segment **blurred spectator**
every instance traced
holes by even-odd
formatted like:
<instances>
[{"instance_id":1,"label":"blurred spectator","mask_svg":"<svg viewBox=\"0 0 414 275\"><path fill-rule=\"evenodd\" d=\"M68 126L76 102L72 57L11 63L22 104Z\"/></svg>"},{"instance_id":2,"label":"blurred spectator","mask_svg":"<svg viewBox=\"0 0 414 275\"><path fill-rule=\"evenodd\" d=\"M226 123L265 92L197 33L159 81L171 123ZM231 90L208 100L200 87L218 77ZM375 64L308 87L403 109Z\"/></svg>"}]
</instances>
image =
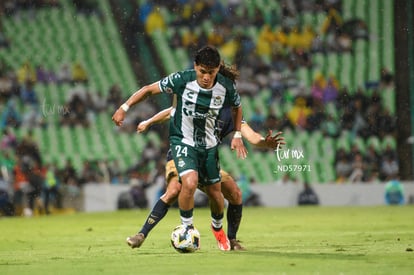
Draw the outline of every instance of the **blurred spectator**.
<instances>
[{"instance_id":1,"label":"blurred spectator","mask_svg":"<svg viewBox=\"0 0 414 275\"><path fill-rule=\"evenodd\" d=\"M21 91L21 100L25 106L22 121L22 125L30 127L37 126L44 126L45 122L40 110L39 102L32 82L28 80L25 85L22 86Z\"/></svg>"},{"instance_id":2,"label":"blurred spectator","mask_svg":"<svg viewBox=\"0 0 414 275\"><path fill-rule=\"evenodd\" d=\"M59 84L66 83L71 83L72 81L72 73L69 65L65 63L63 64L62 64L56 74L57 83Z\"/></svg>"},{"instance_id":3,"label":"blurred spectator","mask_svg":"<svg viewBox=\"0 0 414 275\"><path fill-rule=\"evenodd\" d=\"M14 207L12 199L9 191L7 182L6 181L0 173L0 217L3 216L12 216L15 214L14 211Z\"/></svg>"},{"instance_id":4,"label":"blurred spectator","mask_svg":"<svg viewBox=\"0 0 414 275\"><path fill-rule=\"evenodd\" d=\"M364 161L366 165L366 172L367 178L371 178L373 174L375 177L379 176L380 164L380 160L381 158L375 147L371 144L372 145L369 145L365 153L364 157Z\"/></svg>"},{"instance_id":5,"label":"blurred spectator","mask_svg":"<svg viewBox=\"0 0 414 275\"><path fill-rule=\"evenodd\" d=\"M311 186L308 182L304 182L303 187L304 187L303 190L299 193L298 198L298 205L317 205L319 204L319 200L318 196L315 192Z\"/></svg>"},{"instance_id":6,"label":"blurred spectator","mask_svg":"<svg viewBox=\"0 0 414 275\"><path fill-rule=\"evenodd\" d=\"M145 25L145 30L148 35L150 35L154 32L158 30L159 31L165 31L166 29L166 23L165 23L163 15L161 14L160 7L154 7L149 14L146 20Z\"/></svg>"},{"instance_id":7,"label":"blurred spectator","mask_svg":"<svg viewBox=\"0 0 414 275\"><path fill-rule=\"evenodd\" d=\"M29 190L29 181L24 171L23 165L24 165L22 157L18 157L15 165L13 168L13 203L15 211L15 214L19 216L23 215L23 211L27 204L27 194Z\"/></svg>"},{"instance_id":8,"label":"blurred spectator","mask_svg":"<svg viewBox=\"0 0 414 275\"><path fill-rule=\"evenodd\" d=\"M86 70L82 64L78 61L72 65L72 72L71 70L72 75L72 79L73 83L77 83L86 84L88 81L88 74Z\"/></svg>"},{"instance_id":9,"label":"blurred spectator","mask_svg":"<svg viewBox=\"0 0 414 275\"><path fill-rule=\"evenodd\" d=\"M339 31L341 34L349 36L352 41L359 39L369 40L369 32L367 24L361 19L357 18L353 18L348 20L344 22Z\"/></svg>"},{"instance_id":10,"label":"blurred spectator","mask_svg":"<svg viewBox=\"0 0 414 275\"><path fill-rule=\"evenodd\" d=\"M21 99L24 104L31 105L37 105L38 103L38 101L36 93L34 89L34 84L32 81L28 80L27 79L21 89Z\"/></svg>"},{"instance_id":11,"label":"blurred spectator","mask_svg":"<svg viewBox=\"0 0 414 275\"><path fill-rule=\"evenodd\" d=\"M314 101L322 103L323 102L324 92L325 89L327 84L326 85L326 81L324 77L321 73L318 73L315 77L312 84L311 89L311 94Z\"/></svg>"},{"instance_id":12,"label":"blurred spectator","mask_svg":"<svg viewBox=\"0 0 414 275\"><path fill-rule=\"evenodd\" d=\"M85 103L82 99L80 95L76 94L72 97L72 99L67 104L66 109L69 112L65 112L62 116L61 121L62 125L67 125L71 127L73 127L77 125L82 125L80 126L88 127L90 124L88 117L88 110Z\"/></svg>"},{"instance_id":13,"label":"blurred spectator","mask_svg":"<svg viewBox=\"0 0 414 275\"><path fill-rule=\"evenodd\" d=\"M14 101L13 99L8 101L1 115L0 128L1 129L5 129L3 128L8 127L19 128L22 122L22 118L21 114L17 111L17 108L15 100Z\"/></svg>"},{"instance_id":14,"label":"blurred spectator","mask_svg":"<svg viewBox=\"0 0 414 275\"><path fill-rule=\"evenodd\" d=\"M389 180L399 174L399 166L396 152L392 148L389 144L382 153L380 163L380 175L381 179L386 181Z\"/></svg>"},{"instance_id":15,"label":"blurred spectator","mask_svg":"<svg viewBox=\"0 0 414 275\"><path fill-rule=\"evenodd\" d=\"M147 208L148 206L148 201L146 193L146 187L147 187L144 182L139 180L140 179L132 178L129 183L131 187L130 192L132 199L134 208Z\"/></svg>"},{"instance_id":16,"label":"blurred spectator","mask_svg":"<svg viewBox=\"0 0 414 275\"><path fill-rule=\"evenodd\" d=\"M97 0L72 0L73 4L75 7L77 12L90 16L91 15L96 15L103 19L103 15L99 7L99 4Z\"/></svg>"},{"instance_id":17,"label":"blurred spectator","mask_svg":"<svg viewBox=\"0 0 414 275\"><path fill-rule=\"evenodd\" d=\"M394 81L394 76L388 68L384 67L382 67L380 71L380 86L383 87L389 87L393 85Z\"/></svg>"},{"instance_id":18,"label":"blurred spectator","mask_svg":"<svg viewBox=\"0 0 414 275\"><path fill-rule=\"evenodd\" d=\"M31 61L26 61L17 71L17 80L19 84L23 85L29 81L32 83L36 83L36 72L31 63L29 62Z\"/></svg>"},{"instance_id":19,"label":"blurred spectator","mask_svg":"<svg viewBox=\"0 0 414 275\"><path fill-rule=\"evenodd\" d=\"M295 98L295 102L292 108L288 111L287 115L290 122L293 125L297 128L302 129L306 129L306 125L308 116L312 113L312 111L307 105L306 99L302 97Z\"/></svg>"},{"instance_id":20,"label":"blurred spectator","mask_svg":"<svg viewBox=\"0 0 414 275\"><path fill-rule=\"evenodd\" d=\"M386 183L385 188L385 201L387 205L401 205L405 203L405 195L404 188L400 181L395 177L394 177Z\"/></svg>"},{"instance_id":21,"label":"blurred spectator","mask_svg":"<svg viewBox=\"0 0 414 275\"><path fill-rule=\"evenodd\" d=\"M51 71L47 70L44 66L45 65L37 65L35 69L36 71L36 77L38 82L40 83L47 84L52 83L56 81L56 77L54 73Z\"/></svg>"},{"instance_id":22,"label":"blurred spectator","mask_svg":"<svg viewBox=\"0 0 414 275\"><path fill-rule=\"evenodd\" d=\"M336 9L332 8L330 8L327 12L326 16L322 24L321 29L321 33L325 36L327 49L335 51L339 49L337 43L337 39L340 34L340 32L339 31L343 24L343 20L341 15L340 14Z\"/></svg>"},{"instance_id":23,"label":"blurred spectator","mask_svg":"<svg viewBox=\"0 0 414 275\"><path fill-rule=\"evenodd\" d=\"M44 210L45 211L41 195L44 185L45 174L45 170L41 163L37 160L33 160L29 165L28 169L23 170L29 182L29 191L27 194L28 198L28 202L29 214L30 216L36 209L39 214L44 214Z\"/></svg>"},{"instance_id":24,"label":"blurred spectator","mask_svg":"<svg viewBox=\"0 0 414 275\"><path fill-rule=\"evenodd\" d=\"M33 130L29 129L26 133L20 140L17 145L16 150L15 152L18 157L23 158L26 156L30 158L32 160L40 165L42 164L42 159L38 144L33 135Z\"/></svg>"},{"instance_id":25,"label":"blurred spectator","mask_svg":"<svg viewBox=\"0 0 414 275\"><path fill-rule=\"evenodd\" d=\"M155 141L149 140L141 155L144 162L148 162L150 161L159 159L161 156L160 147L156 146L154 142Z\"/></svg>"},{"instance_id":26,"label":"blurred spectator","mask_svg":"<svg viewBox=\"0 0 414 275\"><path fill-rule=\"evenodd\" d=\"M335 138L339 137L340 133L340 129L341 130L338 122L331 114L327 114L329 115L325 116L325 120L321 122L321 129L324 135Z\"/></svg>"},{"instance_id":27,"label":"blurred spectator","mask_svg":"<svg viewBox=\"0 0 414 275\"><path fill-rule=\"evenodd\" d=\"M254 108L254 112L250 118L249 123L249 124L256 132L260 132L262 130L266 119L260 107L259 108L258 106Z\"/></svg>"},{"instance_id":28,"label":"blurred spectator","mask_svg":"<svg viewBox=\"0 0 414 275\"><path fill-rule=\"evenodd\" d=\"M327 132L332 129L334 125L329 124L329 125L326 123L333 120L329 120L326 115L325 112L321 106L317 104L313 104L311 114L307 117L306 128L307 131L312 132L316 130L321 130L327 135L332 134Z\"/></svg>"},{"instance_id":29,"label":"blurred spectator","mask_svg":"<svg viewBox=\"0 0 414 275\"><path fill-rule=\"evenodd\" d=\"M351 162L352 171L349 177L349 182L354 183L358 183L363 181L364 179L364 172L366 169L366 168L362 154L358 152L359 153L354 154L352 159Z\"/></svg>"},{"instance_id":30,"label":"blurred spectator","mask_svg":"<svg viewBox=\"0 0 414 275\"><path fill-rule=\"evenodd\" d=\"M122 92L121 88L119 84L114 84L110 87L106 101L107 104L110 112L113 112L122 105L123 101Z\"/></svg>"},{"instance_id":31,"label":"blurred spectator","mask_svg":"<svg viewBox=\"0 0 414 275\"><path fill-rule=\"evenodd\" d=\"M99 174L97 170L96 164L94 161L88 160L84 160L83 162L83 166L79 176L79 182L82 186L82 184L91 183L96 183L100 182L99 178Z\"/></svg>"},{"instance_id":32,"label":"blurred spectator","mask_svg":"<svg viewBox=\"0 0 414 275\"><path fill-rule=\"evenodd\" d=\"M15 96L17 97L19 95L20 91L20 85L17 81L16 74L12 71L8 70L7 66L2 67L1 68L2 64L0 64L0 102L6 102L10 99Z\"/></svg>"},{"instance_id":33,"label":"blurred spectator","mask_svg":"<svg viewBox=\"0 0 414 275\"><path fill-rule=\"evenodd\" d=\"M324 104L333 103L335 103L339 93L339 84L337 79L332 75L331 74L328 78L326 85L323 89L323 95L322 99Z\"/></svg>"},{"instance_id":34,"label":"blurred spectator","mask_svg":"<svg viewBox=\"0 0 414 275\"><path fill-rule=\"evenodd\" d=\"M55 165L53 164L46 164L45 167L44 193L44 200L45 198L44 205L46 213L46 214L50 214L51 213L50 208L50 204L52 198L55 201L54 206L59 209L62 208L62 196L59 189L59 184L57 176L57 170Z\"/></svg>"},{"instance_id":35,"label":"blurred spectator","mask_svg":"<svg viewBox=\"0 0 414 275\"><path fill-rule=\"evenodd\" d=\"M59 172L58 170L59 177L60 182L61 182L66 185L70 184L77 185L78 185L79 181L79 179L76 170L73 165L71 158L67 158L64 166Z\"/></svg>"},{"instance_id":36,"label":"blurred spectator","mask_svg":"<svg viewBox=\"0 0 414 275\"><path fill-rule=\"evenodd\" d=\"M3 129L3 133L1 141L1 150L4 151L13 151L17 146L17 140L16 136L11 129L11 128L8 127Z\"/></svg>"},{"instance_id":37,"label":"blurred spectator","mask_svg":"<svg viewBox=\"0 0 414 275\"><path fill-rule=\"evenodd\" d=\"M99 181L102 183L108 184L111 183L111 177L110 173L109 164L107 160L98 160L98 167Z\"/></svg>"},{"instance_id":38,"label":"blurred spectator","mask_svg":"<svg viewBox=\"0 0 414 275\"><path fill-rule=\"evenodd\" d=\"M346 152L343 148L339 148L336 153L335 160L335 161L336 183L343 183L347 182L350 174L351 174L352 170L352 165Z\"/></svg>"},{"instance_id":39,"label":"blurred spectator","mask_svg":"<svg viewBox=\"0 0 414 275\"><path fill-rule=\"evenodd\" d=\"M2 177L7 183L11 184L13 180L13 170L16 163L16 159L14 154L11 152L6 151L2 151L0 155L0 165L1 171L0 173Z\"/></svg>"},{"instance_id":40,"label":"blurred spectator","mask_svg":"<svg viewBox=\"0 0 414 275\"><path fill-rule=\"evenodd\" d=\"M0 27L0 49L3 48L9 48L10 46L10 41L6 36L1 29ZM1 24L0 22L0 26L1 28Z\"/></svg>"},{"instance_id":41,"label":"blurred spectator","mask_svg":"<svg viewBox=\"0 0 414 275\"><path fill-rule=\"evenodd\" d=\"M108 166L109 166L110 177L110 181L112 184L116 184L123 183L122 172L122 171L120 167L118 159L113 159L113 160L109 162Z\"/></svg>"},{"instance_id":42,"label":"blurred spectator","mask_svg":"<svg viewBox=\"0 0 414 275\"><path fill-rule=\"evenodd\" d=\"M249 180L243 175L242 174L237 181L237 185L238 185L242 192L242 198L244 207L245 206L260 206L261 204L260 198L258 194L257 194L251 189L251 185L255 183L254 179L253 178Z\"/></svg>"},{"instance_id":43,"label":"blurred spectator","mask_svg":"<svg viewBox=\"0 0 414 275\"><path fill-rule=\"evenodd\" d=\"M396 117L395 117L391 115L389 110L383 107L379 115L378 122L378 134L379 138L383 138L387 136L388 135L395 136L397 132L397 130Z\"/></svg>"}]
</instances>

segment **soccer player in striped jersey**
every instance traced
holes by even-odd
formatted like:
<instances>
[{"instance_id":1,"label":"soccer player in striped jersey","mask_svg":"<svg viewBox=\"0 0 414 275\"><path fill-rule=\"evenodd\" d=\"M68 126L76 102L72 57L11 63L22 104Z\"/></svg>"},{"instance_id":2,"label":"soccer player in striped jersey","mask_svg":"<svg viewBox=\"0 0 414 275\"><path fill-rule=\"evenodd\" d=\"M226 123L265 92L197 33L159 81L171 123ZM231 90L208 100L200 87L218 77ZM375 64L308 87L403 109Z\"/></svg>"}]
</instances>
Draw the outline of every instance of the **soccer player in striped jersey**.
<instances>
[{"instance_id":1,"label":"soccer player in striped jersey","mask_svg":"<svg viewBox=\"0 0 414 275\"><path fill-rule=\"evenodd\" d=\"M168 152L165 175L166 179L166 191L159 199L154 206L141 229L136 235L127 238L127 244L132 248L139 248L143 243L150 232L167 213L171 205L176 201L181 188L178 178L178 174L173 160L170 151ZM224 196L228 201L227 218L228 225L227 236L230 242L231 250L244 250L244 248L237 239L237 234L241 220L242 214L242 198L241 191L232 177L225 171L221 169L221 189ZM273 136L270 130L266 137L256 132L244 121L242 121L241 130L242 135L250 143L259 148L266 148L274 150L278 146L285 145L284 139L279 132ZM225 108L221 113L219 119L218 138L221 140L226 136L232 132L234 128L230 108ZM173 106L158 113L152 117L140 123L137 127L137 131L140 133L144 132L152 125L169 120Z\"/></svg>"},{"instance_id":2,"label":"soccer player in striped jersey","mask_svg":"<svg viewBox=\"0 0 414 275\"><path fill-rule=\"evenodd\" d=\"M206 46L197 51L194 60L194 69L173 73L159 81L143 87L134 93L114 114L112 118L116 125L121 126L126 113L130 107L140 102L149 96L161 93L172 93L176 95L176 107L170 117L169 139L173 157L181 182L181 190L178 197L179 210L182 224L193 227L194 195L198 185L204 186L206 194L209 196L213 228L216 238L220 242L220 250L230 250L230 243L222 228L224 213L224 200L221 190L220 166L218 156L218 147L219 141L216 135L218 117L224 106L230 106L232 110L235 131L231 144L231 148L236 151L238 157L244 159L248 154L241 137L242 108L239 94L236 89L235 80L239 73L224 65L217 49L211 46Z\"/></svg>"}]
</instances>

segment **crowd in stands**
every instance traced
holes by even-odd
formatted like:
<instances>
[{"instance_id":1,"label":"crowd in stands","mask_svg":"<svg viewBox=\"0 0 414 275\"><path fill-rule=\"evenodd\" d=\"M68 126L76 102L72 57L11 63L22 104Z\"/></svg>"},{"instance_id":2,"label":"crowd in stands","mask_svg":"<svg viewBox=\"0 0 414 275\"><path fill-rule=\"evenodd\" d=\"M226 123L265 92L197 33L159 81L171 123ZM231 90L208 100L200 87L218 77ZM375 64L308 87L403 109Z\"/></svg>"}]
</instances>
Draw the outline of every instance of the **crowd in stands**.
<instances>
[{"instance_id":1,"label":"crowd in stands","mask_svg":"<svg viewBox=\"0 0 414 275\"><path fill-rule=\"evenodd\" d=\"M267 13L256 5L246 6L241 0L223 1L155 1L143 1L136 16L148 36L155 31L169 32L170 48L184 48L190 57L200 45L211 44L218 47L225 60L236 65L241 74L236 86L245 99L253 98L264 90L271 90L266 106L256 107L252 116L245 118L254 130L261 132L270 129L314 132L321 131L324 137L338 138L346 132L352 140L384 139L388 136L396 136L396 119L386 107L380 94L384 88L394 85L392 72L384 67L378 73L378 81L359 87L354 91L340 83L337 75L316 74L310 87L304 85L298 75L299 68L314 69L313 54L333 52L340 54L353 51L353 44L357 39L370 40L370 35L365 22L359 17L344 21L341 14L342 0L309 1L305 0L280 0L280 11L269 7ZM63 207L62 194L73 197L80 197L80 187L87 182L127 183L133 180L138 188L144 188L162 176L166 144L159 148L150 142L135 164L125 170L121 169L116 159L85 159L80 171L76 170L69 157L63 167L57 167L55 163L45 163L33 137L31 127L47 127L41 100L36 93L36 85L68 85L65 104L58 123L64 126L90 126L96 113L103 112L111 113L124 102L120 85L115 84L107 91L96 91L90 85L90 75L81 62L63 63L56 71L41 64L32 64L30 59L15 70L0 60L0 96L1 112L0 129L3 133L1 143L1 189L11 181L13 186L13 207L15 214L21 215L25 208L49 213L53 207L58 209ZM355 145L350 148L345 146L338 149L335 155L336 182L376 182L389 180L398 174L398 160L393 143L384 146L373 143L365 148ZM40 8L46 5L59 7L59 1L55 0L33 1L6 1L1 5L3 14L18 16L19 10ZM135 133L137 124L156 112L156 108L150 104L130 111L120 131ZM92 15L103 16L95 1L72 1L78 12ZM301 21L305 13L324 14L324 19L318 27ZM13 47L12 42L3 34L0 22L0 47ZM22 126L29 129L27 135L21 138L16 137L13 130ZM281 114L274 107L291 104L289 109ZM264 16L272 11L279 16ZM43 198L43 204L39 203L38 197Z\"/></svg>"},{"instance_id":2,"label":"crowd in stands","mask_svg":"<svg viewBox=\"0 0 414 275\"><path fill-rule=\"evenodd\" d=\"M351 144L355 139L362 138L366 141L372 138L384 139L388 136L396 137L396 118L386 106L381 95L386 87L394 86L392 73L385 67L378 70L378 81L363 83L354 90L340 83L337 75L316 73L310 87L304 85L296 72L301 68L316 69L312 58L315 53L325 54L333 52L339 55L345 52L353 53L353 43L359 40L369 41L371 35L364 19L355 17L344 20L342 14L342 1L298 1L288 0L280 1L279 9L269 6L267 11L258 5L247 5L242 1L216 1L182 1L176 2L146 1L141 5L137 17L145 27L145 31L149 35L156 31L164 32L169 38L171 49L183 48L188 51L189 56L202 45L211 44L219 47L224 59L228 62L235 64L241 73L237 86L242 95L253 98L265 90L270 89L271 94L265 106L256 106L251 117L246 119L256 131L275 129L313 132L320 131L327 137L338 138L345 133L349 133ZM395 146L372 147L366 148L357 147L352 150L346 147L344 152L337 152L335 163L337 175L336 182L355 182L360 181L387 180L398 173L398 161L395 151ZM303 19L306 13L316 17L323 13L323 19L318 26ZM292 106L281 114L274 109L286 104ZM272 12L272 16L266 16L266 12Z\"/></svg>"}]
</instances>

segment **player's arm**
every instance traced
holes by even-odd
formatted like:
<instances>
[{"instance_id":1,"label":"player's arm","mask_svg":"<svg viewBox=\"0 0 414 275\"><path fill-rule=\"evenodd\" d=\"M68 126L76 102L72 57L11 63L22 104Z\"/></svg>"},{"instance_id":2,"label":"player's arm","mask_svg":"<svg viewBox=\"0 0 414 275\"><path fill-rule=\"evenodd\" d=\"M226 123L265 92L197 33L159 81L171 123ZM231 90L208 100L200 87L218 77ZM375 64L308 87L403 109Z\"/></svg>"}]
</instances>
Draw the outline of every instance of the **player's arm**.
<instances>
[{"instance_id":1,"label":"player's arm","mask_svg":"<svg viewBox=\"0 0 414 275\"><path fill-rule=\"evenodd\" d=\"M169 107L159 112L150 118L146 120L139 123L137 127L137 132L141 133L146 131L151 125L162 123L168 120L169 120L171 111L173 108L174 107Z\"/></svg>"},{"instance_id":2,"label":"player's arm","mask_svg":"<svg viewBox=\"0 0 414 275\"><path fill-rule=\"evenodd\" d=\"M241 133L244 138L250 143L255 146L261 148L272 149L276 149L279 145L279 147L286 144L284 140L284 137L281 136L283 132L279 132L272 136L272 130L269 130L266 136L264 137L259 133L258 133L251 128L247 123L243 123L242 127L241 128Z\"/></svg>"},{"instance_id":3,"label":"player's arm","mask_svg":"<svg viewBox=\"0 0 414 275\"><path fill-rule=\"evenodd\" d=\"M241 105L237 107L233 107L233 113L232 111L234 126L234 134L233 138L231 142L231 148L232 150L236 150L237 154L238 157L243 159L246 158L247 154L247 150L244 145L243 142L241 132L242 111L242 109Z\"/></svg>"},{"instance_id":4,"label":"player's arm","mask_svg":"<svg viewBox=\"0 0 414 275\"><path fill-rule=\"evenodd\" d=\"M117 126L121 126L125 117L126 112L130 109L129 108L138 103L144 100L148 97L152 95L159 94L161 91L159 86L159 82L157 81L152 84L144 86L137 91L129 97L127 101L118 108L112 117L112 119Z\"/></svg>"}]
</instances>

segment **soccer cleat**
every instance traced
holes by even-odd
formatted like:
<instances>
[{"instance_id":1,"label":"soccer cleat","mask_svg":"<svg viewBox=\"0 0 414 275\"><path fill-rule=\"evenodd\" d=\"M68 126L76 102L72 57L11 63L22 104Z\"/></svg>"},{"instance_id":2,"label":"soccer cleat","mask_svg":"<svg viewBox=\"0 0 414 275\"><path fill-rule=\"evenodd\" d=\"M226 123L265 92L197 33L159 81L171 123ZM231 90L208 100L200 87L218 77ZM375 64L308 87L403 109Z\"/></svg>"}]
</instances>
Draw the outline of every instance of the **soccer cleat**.
<instances>
[{"instance_id":1,"label":"soccer cleat","mask_svg":"<svg viewBox=\"0 0 414 275\"><path fill-rule=\"evenodd\" d=\"M236 239L231 239L230 242L231 250L245 250L245 248L239 243L241 242Z\"/></svg>"},{"instance_id":2,"label":"soccer cleat","mask_svg":"<svg viewBox=\"0 0 414 275\"><path fill-rule=\"evenodd\" d=\"M217 241L217 244L220 250L225 251L229 251L231 247L230 248L230 243L223 229L222 228L218 231L215 230L213 226L211 228L214 235Z\"/></svg>"},{"instance_id":3,"label":"soccer cleat","mask_svg":"<svg viewBox=\"0 0 414 275\"><path fill-rule=\"evenodd\" d=\"M128 237L126 240L127 244L132 248L138 248L142 245L145 240L145 237L143 233L139 233L134 236Z\"/></svg>"}]
</instances>

